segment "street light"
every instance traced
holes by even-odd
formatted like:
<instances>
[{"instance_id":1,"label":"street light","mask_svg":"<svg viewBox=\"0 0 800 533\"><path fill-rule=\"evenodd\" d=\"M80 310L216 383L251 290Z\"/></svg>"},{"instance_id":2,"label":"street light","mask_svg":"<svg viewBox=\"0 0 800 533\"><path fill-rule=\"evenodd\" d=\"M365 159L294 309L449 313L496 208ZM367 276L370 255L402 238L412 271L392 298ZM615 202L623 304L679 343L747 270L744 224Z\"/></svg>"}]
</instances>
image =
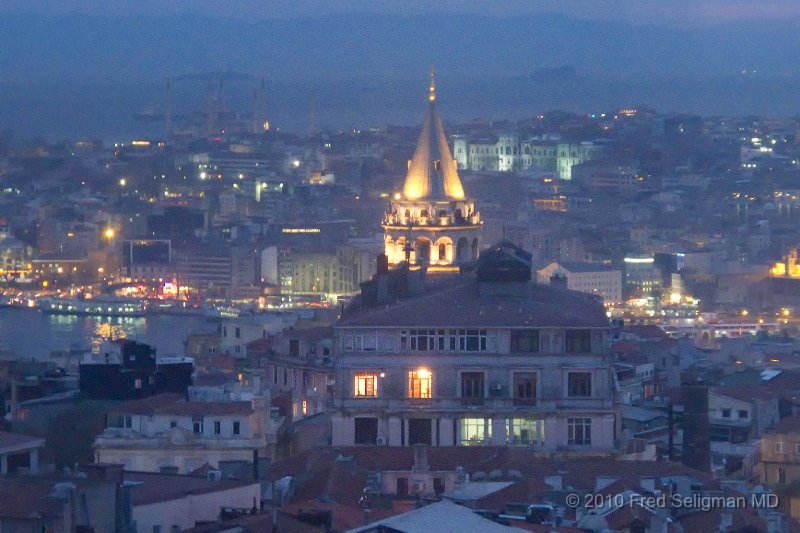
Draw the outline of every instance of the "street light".
<instances>
[{"instance_id":1,"label":"street light","mask_svg":"<svg viewBox=\"0 0 800 533\"><path fill-rule=\"evenodd\" d=\"M104 233L104 236L109 240L113 239L115 235L114 229L112 228L107 228Z\"/></svg>"}]
</instances>

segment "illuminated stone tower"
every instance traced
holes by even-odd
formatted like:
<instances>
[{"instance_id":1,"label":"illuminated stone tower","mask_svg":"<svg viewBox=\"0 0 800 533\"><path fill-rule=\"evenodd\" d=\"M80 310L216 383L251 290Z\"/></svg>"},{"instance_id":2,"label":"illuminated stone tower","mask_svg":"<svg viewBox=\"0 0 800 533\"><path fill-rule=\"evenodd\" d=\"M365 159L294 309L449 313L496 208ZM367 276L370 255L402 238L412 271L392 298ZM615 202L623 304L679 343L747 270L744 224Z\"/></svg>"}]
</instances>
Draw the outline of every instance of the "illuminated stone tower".
<instances>
[{"instance_id":1,"label":"illuminated stone tower","mask_svg":"<svg viewBox=\"0 0 800 533\"><path fill-rule=\"evenodd\" d=\"M410 161L402 193L396 194L383 221L385 236L385 252L391 265L396 265L408 260L410 264L428 267L429 271L441 271L456 270L458 265L477 259L480 245L482 222L472 199L466 197L442 125L435 103L436 98L433 67L431 68L429 90L429 104L413 157Z\"/></svg>"}]
</instances>

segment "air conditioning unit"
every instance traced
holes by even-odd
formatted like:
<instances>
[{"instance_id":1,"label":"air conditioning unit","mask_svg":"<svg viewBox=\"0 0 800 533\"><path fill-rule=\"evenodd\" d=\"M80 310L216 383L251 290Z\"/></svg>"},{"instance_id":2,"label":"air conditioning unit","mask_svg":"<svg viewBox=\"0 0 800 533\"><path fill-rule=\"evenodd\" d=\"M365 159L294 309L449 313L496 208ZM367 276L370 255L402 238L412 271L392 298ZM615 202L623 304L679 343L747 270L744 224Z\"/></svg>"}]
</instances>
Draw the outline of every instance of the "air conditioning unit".
<instances>
[{"instance_id":1,"label":"air conditioning unit","mask_svg":"<svg viewBox=\"0 0 800 533\"><path fill-rule=\"evenodd\" d=\"M218 470L211 470L207 472L207 480L210 481L221 481L222 477L222 472Z\"/></svg>"},{"instance_id":2,"label":"air conditioning unit","mask_svg":"<svg viewBox=\"0 0 800 533\"><path fill-rule=\"evenodd\" d=\"M379 446L385 446L387 443L387 439L383 437L378 437L376 440L376 444Z\"/></svg>"}]
</instances>

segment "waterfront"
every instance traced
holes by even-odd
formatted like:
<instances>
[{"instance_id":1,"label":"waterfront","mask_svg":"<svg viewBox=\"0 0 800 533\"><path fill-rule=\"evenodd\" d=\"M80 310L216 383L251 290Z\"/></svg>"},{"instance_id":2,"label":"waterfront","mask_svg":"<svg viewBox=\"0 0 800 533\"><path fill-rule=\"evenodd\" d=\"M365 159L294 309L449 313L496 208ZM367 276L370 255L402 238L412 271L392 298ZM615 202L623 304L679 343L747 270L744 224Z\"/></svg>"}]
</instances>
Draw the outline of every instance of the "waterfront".
<instances>
[{"instance_id":1,"label":"waterfront","mask_svg":"<svg viewBox=\"0 0 800 533\"><path fill-rule=\"evenodd\" d=\"M183 354L183 343L189 333L215 332L216 324L203 316L157 314L144 317L106 317L45 314L35 309L13 308L0 308L0 350L10 350L22 358L47 358L52 351L64 350L74 345L81 347L98 346L103 339L125 337L155 346L159 355Z\"/></svg>"}]
</instances>

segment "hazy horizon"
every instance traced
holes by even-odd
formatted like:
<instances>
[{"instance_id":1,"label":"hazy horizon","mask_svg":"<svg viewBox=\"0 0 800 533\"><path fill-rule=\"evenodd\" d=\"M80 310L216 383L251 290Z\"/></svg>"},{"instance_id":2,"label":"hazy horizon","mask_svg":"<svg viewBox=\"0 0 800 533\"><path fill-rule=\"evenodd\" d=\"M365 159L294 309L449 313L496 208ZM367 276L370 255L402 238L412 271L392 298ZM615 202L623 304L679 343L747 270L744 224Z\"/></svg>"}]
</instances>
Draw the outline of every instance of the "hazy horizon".
<instances>
[{"instance_id":1,"label":"hazy horizon","mask_svg":"<svg viewBox=\"0 0 800 533\"><path fill-rule=\"evenodd\" d=\"M701 114L790 116L800 112L795 96L800 85L800 57L796 53L796 27L790 17L800 16L800 8L784 2L767 2L754 20L743 2L733 2L729 18L707 19L704 27L676 26L667 18L659 25L634 10L626 17L636 22L614 22L586 19L603 11L597 7L571 16L568 7L580 7L581 1L566 2L561 12L544 14L548 1L533 10L509 0L507 16L489 16L464 9L456 13L432 14L415 1L401 14L388 3L382 13L354 13L365 4L351 1L339 12L307 9L303 18L288 10L283 18L243 18L215 16L210 2L189 14L181 1L168 4L167 16L154 16L158 3L145 2L124 14L123 3L111 2L105 15L92 14L94 2L74 0L47 15L35 13L50 4L42 0L31 2L7 2L0 9L0 129L13 128L20 138L42 135L49 139L92 136L110 140L148 132L157 125L132 123L133 113L163 108L163 87L166 78L173 78L177 114L203 108L210 72L244 73L254 80L266 79L268 116L277 128L304 133L309 99L318 97L317 125L337 129L394 123L414 125L419 121L429 64L437 65L443 114L450 123L475 119L521 119L553 108L586 113L645 103L661 112L692 112ZM228 106L249 111L254 81L233 75L226 88ZM547 78L540 70L574 66L574 76ZM238 15L256 8L258 3L240 1ZM657 13L666 2L646 1ZM770 18L783 5L785 18ZM455 2L444 2L441 9L454 8ZM709 9L720 2L700 2ZM282 2L266 2L274 8Z\"/></svg>"}]
</instances>

